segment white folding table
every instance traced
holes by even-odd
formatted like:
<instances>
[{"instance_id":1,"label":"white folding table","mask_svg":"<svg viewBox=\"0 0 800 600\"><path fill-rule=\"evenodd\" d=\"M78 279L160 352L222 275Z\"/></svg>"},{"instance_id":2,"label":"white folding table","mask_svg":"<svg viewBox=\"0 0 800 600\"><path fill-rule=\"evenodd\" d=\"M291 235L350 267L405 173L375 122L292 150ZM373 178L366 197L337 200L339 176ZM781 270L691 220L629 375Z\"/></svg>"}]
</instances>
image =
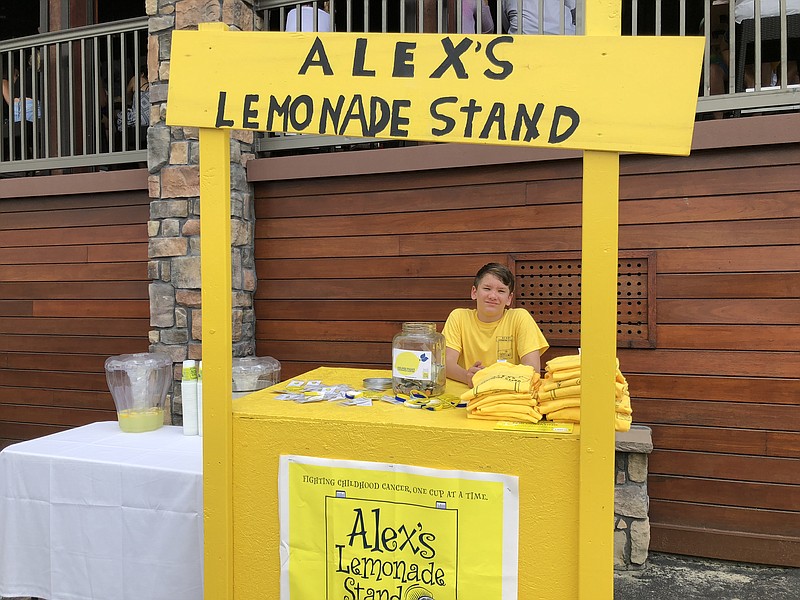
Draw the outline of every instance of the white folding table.
<instances>
[{"instance_id":1,"label":"white folding table","mask_svg":"<svg viewBox=\"0 0 800 600\"><path fill-rule=\"evenodd\" d=\"M147 433L123 433L115 422L99 422L37 439L15 444L0 451L0 597L30 596L54 600L200 600L203 595L202 437L182 435L182 428L166 426Z\"/></svg>"}]
</instances>

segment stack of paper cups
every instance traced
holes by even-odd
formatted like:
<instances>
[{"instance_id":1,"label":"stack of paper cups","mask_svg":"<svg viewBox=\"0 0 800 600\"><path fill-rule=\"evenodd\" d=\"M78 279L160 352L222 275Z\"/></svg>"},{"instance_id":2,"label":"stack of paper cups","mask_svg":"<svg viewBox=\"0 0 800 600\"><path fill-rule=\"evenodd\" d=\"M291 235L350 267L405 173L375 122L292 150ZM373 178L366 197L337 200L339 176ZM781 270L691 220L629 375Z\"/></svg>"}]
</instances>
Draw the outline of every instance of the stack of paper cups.
<instances>
[{"instance_id":1,"label":"stack of paper cups","mask_svg":"<svg viewBox=\"0 0 800 600\"><path fill-rule=\"evenodd\" d=\"M195 360L184 360L182 368L181 393L182 401L183 423L183 433L188 436L193 435L198 435L199 431L198 404L198 370Z\"/></svg>"}]
</instances>

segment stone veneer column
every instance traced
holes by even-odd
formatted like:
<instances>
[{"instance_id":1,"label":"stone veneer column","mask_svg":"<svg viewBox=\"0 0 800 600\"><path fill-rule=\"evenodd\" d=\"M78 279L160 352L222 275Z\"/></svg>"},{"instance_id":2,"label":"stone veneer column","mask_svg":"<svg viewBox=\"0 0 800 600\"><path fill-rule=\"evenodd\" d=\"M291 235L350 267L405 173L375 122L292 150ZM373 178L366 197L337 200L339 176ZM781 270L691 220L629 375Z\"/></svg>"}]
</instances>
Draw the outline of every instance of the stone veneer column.
<instances>
[{"instance_id":1,"label":"stone veneer column","mask_svg":"<svg viewBox=\"0 0 800 600\"><path fill-rule=\"evenodd\" d=\"M628 433L616 433L615 454L615 471L614 566L616 570L632 570L644 568L648 556L650 539L649 500L647 487L648 465L648 455L653 451L652 432L648 426L633 425Z\"/></svg>"},{"instance_id":2,"label":"stone veneer column","mask_svg":"<svg viewBox=\"0 0 800 600\"><path fill-rule=\"evenodd\" d=\"M148 64L150 85L151 125L148 131L148 157L150 208L149 233L150 323L150 350L169 353L175 363L170 419L173 424L181 424L180 384L181 362L185 359L201 359L201 325L202 321L200 279L199 133L196 128L168 127L165 122L168 105L167 95L170 68L171 34L173 30L195 30L200 22L224 22L233 30L260 29L260 22L254 15L252 0L146 0L146 11L149 18ZM233 356L253 355L255 351L255 320L253 301L256 284L253 235L255 223L252 186L246 181L246 162L254 156L254 132L231 132L231 231Z\"/></svg>"}]
</instances>

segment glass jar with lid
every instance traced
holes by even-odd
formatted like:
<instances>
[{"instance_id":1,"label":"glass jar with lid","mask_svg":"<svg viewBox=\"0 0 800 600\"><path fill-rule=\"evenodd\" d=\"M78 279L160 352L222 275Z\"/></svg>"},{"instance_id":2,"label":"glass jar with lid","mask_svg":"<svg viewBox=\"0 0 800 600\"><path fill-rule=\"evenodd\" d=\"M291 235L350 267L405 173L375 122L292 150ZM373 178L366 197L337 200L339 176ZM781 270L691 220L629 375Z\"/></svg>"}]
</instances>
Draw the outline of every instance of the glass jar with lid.
<instances>
[{"instance_id":1,"label":"glass jar with lid","mask_svg":"<svg viewBox=\"0 0 800 600\"><path fill-rule=\"evenodd\" d=\"M446 381L445 362L445 337L437 331L435 323L425 322L405 322L402 327L402 331L393 338L392 349L392 380L394 393L409 394L416 391L432 397L444 393Z\"/></svg>"}]
</instances>

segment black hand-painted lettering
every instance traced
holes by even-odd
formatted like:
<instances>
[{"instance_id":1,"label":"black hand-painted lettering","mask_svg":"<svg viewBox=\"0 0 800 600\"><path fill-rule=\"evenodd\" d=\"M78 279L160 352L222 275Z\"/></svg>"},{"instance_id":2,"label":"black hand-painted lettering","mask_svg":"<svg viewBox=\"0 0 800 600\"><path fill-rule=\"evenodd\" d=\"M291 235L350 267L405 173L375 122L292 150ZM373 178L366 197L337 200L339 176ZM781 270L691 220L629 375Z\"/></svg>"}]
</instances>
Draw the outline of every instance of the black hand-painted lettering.
<instances>
[{"instance_id":1,"label":"black hand-painted lettering","mask_svg":"<svg viewBox=\"0 0 800 600\"><path fill-rule=\"evenodd\" d=\"M242 124L243 129L258 129L258 122L251 119L257 119L258 115L258 110L252 108L253 102L258 102L259 98L259 94L246 94L244 98Z\"/></svg>"},{"instance_id":2,"label":"black hand-painted lettering","mask_svg":"<svg viewBox=\"0 0 800 600\"><path fill-rule=\"evenodd\" d=\"M496 57L494 52L496 44L507 43L513 44L514 40L513 36L501 36L491 40L487 45L486 50L486 57L493 65L502 69L499 73L495 72L490 69L485 69L484 74L487 78L495 80L502 80L508 77L513 71L513 65L510 61L500 60Z\"/></svg>"},{"instance_id":3,"label":"black hand-painted lettering","mask_svg":"<svg viewBox=\"0 0 800 600\"><path fill-rule=\"evenodd\" d=\"M331 122L333 132L339 132L339 124L345 99L343 95L339 95L334 106L329 98L324 98L322 104L320 120L320 133L324 135L327 131L327 125L329 119Z\"/></svg>"},{"instance_id":4,"label":"black hand-painted lettering","mask_svg":"<svg viewBox=\"0 0 800 600\"><path fill-rule=\"evenodd\" d=\"M468 75L460 57L468 50L472 43L471 39L466 37L461 40L458 45L454 47L452 41L449 37L441 38L441 42L445 52L446 57L430 76L433 79L441 78L448 69L452 67L458 79L467 79Z\"/></svg>"},{"instance_id":5,"label":"black hand-painted lettering","mask_svg":"<svg viewBox=\"0 0 800 600\"><path fill-rule=\"evenodd\" d=\"M400 41L395 45L394 63L392 77L398 77L413 78L414 74L414 66L413 62L414 58L413 51L416 47L416 42L406 42Z\"/></svg>"},{"instance_id":6,"label":"black hand-painted lettering","mask_svg":"<svg viewBox=\"0 0 800 600\"><path fill-rule=\"evenodd\" d=\"M293 128L297 131L303 131L310 123L313 116L313 99L308 95L300 95L292 101L290 109L290 121ZM298 111L302 106L304 110L304 117L302 120L298 119Z\"/></svg>"},{"instance_id":7,"label":"black hand-painted lettering","mask_svg":"<svg viewBox=\"0 0 800 600\"><path fill-rule=\"evenodd\" d=\"M299 72L299 75L305 75L311 66L321 67L324 75L329 76L335 75L330 63L323 43L318 36L313 43L311 48L308 53Z\"/></svg>"},{"instance_id":8,"label":"black hand-painted lettering","mask_svg":"<svg viewBox=\"0 0 800 600\"><path fill-rule=\"evenodd\" d=\"M464 137L469 138L473 136L472 130L474 117L476 113L482 112L483 108L477 104L476 99L470 99L468 105L462 106L459 110L467 115L464 132Z\"/></svg>"},{"instance_id":9,"label":"black hand-painted lettering","mask_svg":"<svg viewBox=\"0 0 800 600\"><path fill-rule=\"evenodd\" d=\"M221 90L219 93L218 105L215 123L215 127L219 128L224 127L231 127L234 125L234 121L229 119L224 119L224 115L225 109L227 92Z\"/></svg>"},{"instance_id":10,"label":"black hand-painted lettering","mask_svg":"<svg viewBox=\"0 0 800 600\"><path fill-rule=\"evenodd\" d=\"M353 72L353 77L374 77L376 73L372 70L365 69L365 64L367 45L367 38L357 38L354 55Z\"/></svg>"},{"instance_id":11,"label":"black hand-painted lettering","mask_svg":"<svg viewBox=\"0 0 800 600\"><path fill-rule=\"evenodd\" d=\"M485 124L479 136L480 139L488 139L492 128L495 124L497 127L497 134L496 139L506 141L505 124L505 104L501 102L495 102L491 108Z\"/></svg>"},{"instance_id":12,"label":"black hand-painted lettering","mask_svg":"<svg viewBox=\"0 0 800 600\"><path fill-rule=\"evenodd\" d=\"M448 134L453 131L456 123L455 119L447 115L438 112L438 109L441 104L448 104L457 102L457 97L453 96L438 98L431 103L430 112L432 117L437 120L442 122L443 126L439 129L435 128L430 129L433 136L443 136Z\"/></svg>"},{"instance_id":13,"label":"black hand-painted lettering","mask_svg":"<svg viewBox=\"0 0 800 600\"><path fill-rule=\"evenodd\" d=\"M554 117L552 123L548 143L553 144L563 142L571 136L577 128L580 122L580 118L578 114L573 108L560 105L555 108ZM560 123L562 118L568 118L571 122L563 132L559 134Z\"/></svg>"},{"instance_id":14,"label":"black hand-painted lettering","mask_svg":"<svg viewBox=\"0 0 800 600\"><path fill-rule=\"evenodd\" d=\"M370 115L368 129L368 135L374 137L386 128L390 120L390 105L385 99L374 96L370 100Z\"/></svg>"},{"instance_id":15,"label":"black hand-painted lettering","mask_svg":"<svg viewBox=\"0 0 800 600\"><path fill-rule=\"evenodd\" d=\"M291 96L287 95L282 102L279 102L277 98L271 95L268 110L266 126L267 131L286 131L287 127L289 108L290 106ZM282 123L276 130L273 125L275 116L283 118Z\"/></svg>"},{"instance_id":16,"label":"black hand-painted lettering","mask_svg":"<svg viewBox=\"0 0 800 600\"><path fill-rule=\"evenodd\" d=\"M356 93L353 97L338 132L339 135L346 135L346 131L351 121L356 119L360 124L360 132L355 134L363 137L367 137L367 130L368 128L364 108L362 95Z\"/></svg>"},{"instance_id":17,"label":"black hand-painted lettering","mask_svg":"<svg viewBox=\"0 0 800 600\"><path fill-rule=\"evenodd\" d=\"M394 137L408 137L408 129L401 129L409 124L409 118L400 114L401 109L411 107L411 101L406 99L394 100L392 104L392 113L390 135Z\"/></svg>"},{"instance_id":18,"label":"black hand-painted lettering","mask_svg":"<svg viewBox=\"0 0 800 600\"><path fill-rule=\"evenodd\" d=\"M528 114L527 106L523 104L519 104L517 110L514 127L512 131L511 139L519 142L523 124L525 128L524 141L528 142L539 137L538 122L544 110L544 104L539 102L536 106L532 115Z\"/></svg>"}]
</instances>

